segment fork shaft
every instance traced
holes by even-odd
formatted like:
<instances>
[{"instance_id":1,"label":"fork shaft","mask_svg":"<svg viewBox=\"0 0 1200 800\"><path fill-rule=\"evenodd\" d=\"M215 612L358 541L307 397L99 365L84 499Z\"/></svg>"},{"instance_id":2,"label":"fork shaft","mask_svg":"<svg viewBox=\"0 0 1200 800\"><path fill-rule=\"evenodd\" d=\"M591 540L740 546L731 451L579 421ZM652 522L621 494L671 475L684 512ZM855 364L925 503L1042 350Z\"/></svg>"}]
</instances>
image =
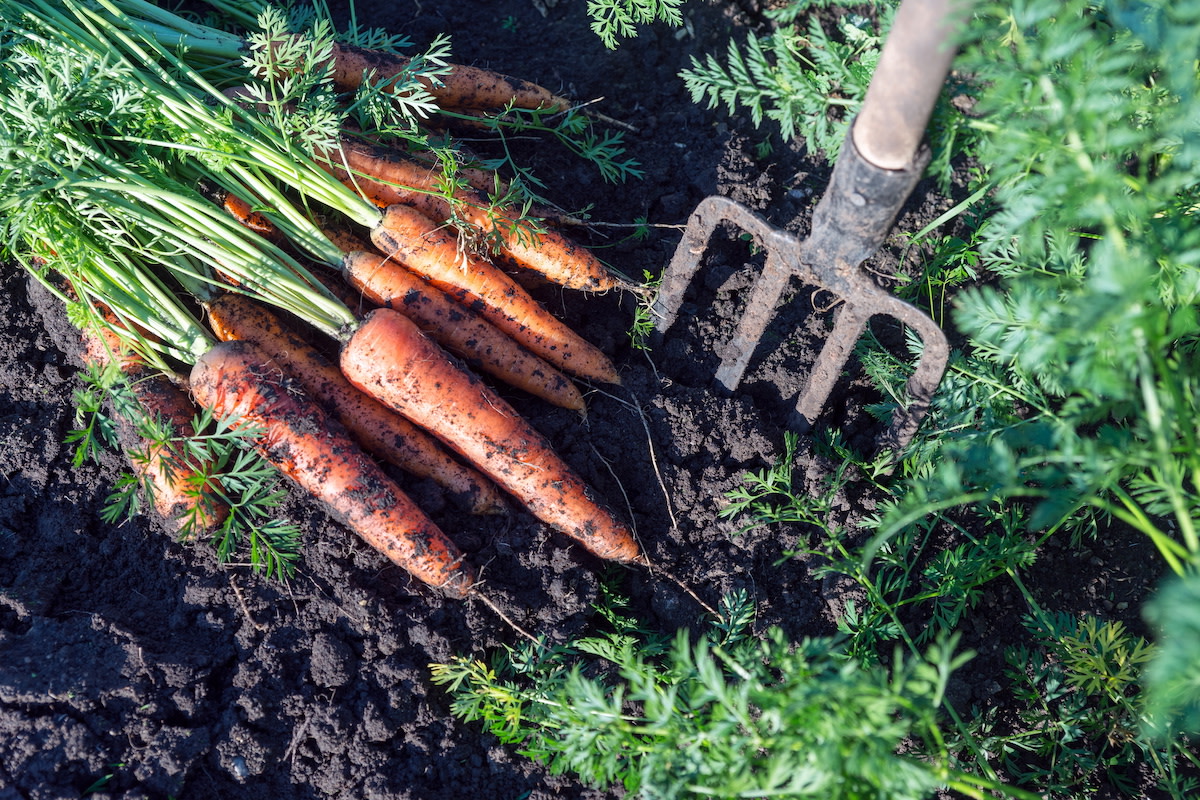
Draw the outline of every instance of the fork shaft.
<instances>
[{"instance_id":1,"label":"fork shaft","mask_svg":"<svg viewBox=\"0 0 1200 800\"><path fill-rule=\"evenodd\" d=\"M848 296L873 290L875 284L858 266L873 255L886 239L898 213L922 175L930 156L928 148L920 147L904 170L882 169L870 163L858 150L851 135L847 134L827 188L813 213L811 234L803 241L801 259L813 272L822 286L839 295Z\"/></svg>"}]
</instances>

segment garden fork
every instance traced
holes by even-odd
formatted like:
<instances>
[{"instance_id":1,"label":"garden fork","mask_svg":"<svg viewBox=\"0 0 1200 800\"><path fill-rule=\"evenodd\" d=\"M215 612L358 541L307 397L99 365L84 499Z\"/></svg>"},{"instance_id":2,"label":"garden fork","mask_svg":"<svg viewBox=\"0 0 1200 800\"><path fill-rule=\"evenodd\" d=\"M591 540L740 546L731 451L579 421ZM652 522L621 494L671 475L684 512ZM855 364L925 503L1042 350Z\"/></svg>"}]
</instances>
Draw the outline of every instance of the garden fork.
<instances>
[{"instance_id":1,"label":"garden fork","mask_svg":"<svg viewBox=\"0 0 1200 800\"><path fill-rule=\"evenodd\" d=\"M806 433L815 423L855 345L873 315L891 316L913 329L922 341L920 358L906 385L907 403L896 408L889 428L877 441L881 449L896 452L905 446L919 427L947 364L949 347L944 333L926 313L881 289L859 266L881 246L898 212L927 166L930 154L920 141L953 59L952 37L964 0L928 0L902 0L862 106L849 131L823 198L814 211L810 236L802 242L733 200L711 195L697 206L662 280L654 308L656 329L665 332L673 323L714 229L723 222L732 223L753 237L766 254L763 270L752 286L745 310L732 338L718 352L722 359L715 379L730 391L736 388L785 288L794 275L843 299L831 332L797 402L793 425Z\"/></svg>"}]
</instances>

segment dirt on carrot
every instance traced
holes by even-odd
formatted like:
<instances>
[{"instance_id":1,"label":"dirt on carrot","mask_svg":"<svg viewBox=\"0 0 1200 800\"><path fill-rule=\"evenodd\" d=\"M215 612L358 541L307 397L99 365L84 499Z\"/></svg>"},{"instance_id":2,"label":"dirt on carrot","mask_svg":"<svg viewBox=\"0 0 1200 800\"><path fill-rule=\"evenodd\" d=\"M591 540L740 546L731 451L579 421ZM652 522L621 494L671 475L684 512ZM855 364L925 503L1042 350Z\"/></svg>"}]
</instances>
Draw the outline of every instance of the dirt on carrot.
<instances>
[{"instance_id":1,"label":"dirt on carrot","mask_svg":"<svg viewBox=\"0 0 1200 800\"><path fill-rule=\"evenodd\" d=\"M620 378L610 359L533 299L523 287L494 265L460 248L456 237L413 207L394 204L385 211L382 224L372 231L373 242L382 252L448 293L462 304L472 309L527 348L552 364L577 376L611 384L620 383Z\"/></svg>"},{"instance_id":2,"label":"dirt on carrot","mask_svg":"<svg viewBox=\"0 0 1200 800\"><path fill-rule=\"evenodd\" d=\"M228 293L207 304L209 322L217 336L224 341L241 340L252 342L300 382L311 396L323 404L355 437L368 451L413 475L434 481L470 512L477 514L501 513L506 507L504 497L486 477L452 458L437 441L407 420L382 405L351 385L336 365L300 336L287 328L279 318L262 305L244 296Z\"/></svg>"},{"instance_id":3,"label":"dirt on carrot","mask_svg":"<svg viewBox=\"0 0 1200 800\"><path fill-rule=\"evenodd\" d=\"M497 110L510 106L518 108L563 111L571 107L569 101L536 84L481 68L456 64L437 82L422 79L421 83L444 109ZM405 79L411 63L409 58L337 42L333 47L334 83L343 91L354 91L368 78L373 85L390 87Z\"/></svg>"},{"instance_id":4,"label":"dirt on carrot","mask_svg":"<svg viewBox=\"0 0 1200 800\"><path fill-rule=\"evenodd\" d=\"M456 597L466 597L476 578L456 545L412 502L334 419L309 397L302 387L256 346L244 340L218 343L197 361L191 372L191 389L197 401L221 419L233 420L237 424L253 423L262 433L255 446L260 453L290 479L322 503L334 517L394 563L428 585Z\"/></svg>"},{"instance_id":5,"label":"dirt on carrot","mask_svg":"<svg viewBox=\"0 0 1200 800\"><path fill-rule=\"evenodd\" d=\"M543 436L477 378L455 363L408 319L388 308L372 312L342 348L341 368L352 383L433 433L522 502L536 517L578 541L598 557L629 563L640 558L640 551L631 530L597 500L590 488L560 459Z\"/></svg>"},{"instance_id":6,"label":"dirt on carrot","mask_svg":"<svg viewBox=\"0 0 1200 800\"><path fill-rule=\"evenodd\" d=\"M375 305L393 309L412 320L426 333L473 368L560 407L582 412L587 408L578 388L565 375L541 358L525 349L470 308L461 304L422 278L382 255L359 251L348 255L342 260L345 279Z\"/></svg>"}]
</instances>

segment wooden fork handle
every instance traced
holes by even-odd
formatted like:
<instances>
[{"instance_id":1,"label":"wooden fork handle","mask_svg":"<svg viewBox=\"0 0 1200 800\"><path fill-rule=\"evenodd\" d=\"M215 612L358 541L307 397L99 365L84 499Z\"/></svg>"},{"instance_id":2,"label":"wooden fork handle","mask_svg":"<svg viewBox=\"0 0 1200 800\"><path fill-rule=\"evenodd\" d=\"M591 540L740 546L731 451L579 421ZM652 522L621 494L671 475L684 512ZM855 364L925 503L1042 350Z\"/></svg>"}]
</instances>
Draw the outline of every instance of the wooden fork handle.
<instances>
[{"instance_id":1,"label":"wooden fork handle","mask_svg":"<svg viewBox=\"0 0 1200 800\"><path fill-rule=\"evenodd\" d=\"M886 169L904 169L909 165L919 145L955 54L957 33L969 10L970 0L902 0L889 33L853 129L854 141L859 151L871 164Z\"/></svg>"}]
</instances>

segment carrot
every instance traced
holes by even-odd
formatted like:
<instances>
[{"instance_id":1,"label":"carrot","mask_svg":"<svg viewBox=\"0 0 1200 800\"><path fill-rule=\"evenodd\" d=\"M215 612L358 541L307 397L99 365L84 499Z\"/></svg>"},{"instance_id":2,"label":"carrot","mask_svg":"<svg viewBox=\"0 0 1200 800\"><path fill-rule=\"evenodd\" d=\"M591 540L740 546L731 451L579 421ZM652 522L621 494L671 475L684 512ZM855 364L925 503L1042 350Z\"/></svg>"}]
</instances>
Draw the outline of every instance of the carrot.
<instances>
[{"instance_id":1,"label":"carrot","mask_svg":"<svg viewBox=\"0 0 1200 800\"><path fill-rule=\"evenodd\" d=\"M535 271L565 288L592 291L606 291L623 285L596 257L561 233L552 229L536 230L515 212L494 206L480 193L466 189L456 190L454 207L442 196L441 175L437 169L403 157L391 151L343 137L341 146L323 155L318 161L327 170L377 206L384 208L399 203L413 206L435 221L447 221L456 212L468 222L497 239L501 252L520 266Z\"/></svg>"},{"instance_id":2,"label":"carrot","mask_svg":"<svg viewBox=\"0 0 1200 800\"><path fill-rule=\"evenodd\" d=\"M524 349L515 341L474 312L415 274L404 269L398 269L385 257L360 250L343 258L344 275L372 303L393 309L412 319L421 329L469 365L509 384L561 407L583 412L586 406L578 389L566 376L537 356Z\"/></svg>"},{"instance_id":3,"label":"carrot","mask_svg":"<svg viewBox=\"0 0 1200 800\"><path fill-rule=\"evenodd\" d=\"M303 392L302 388L253 344L243 341L219 342L197 360L191 371L191 389L198 403L237 426L253 423L262 432L254 448L296 484L322 502L339 522L343 523L369 544L421 581L459 598L469 594L475 579L455 544L419 509L363 450L352 440L347 432Z\"/></svg>"},{"instance_id":4,"label":"carrot","mask_svg":"<svg viewBox=\"0 0 1200 800\"><path fill-rule=\"evenodd\" d=\"M454 169L455 178L464 182L483 196L505 196L509 191L512 185L496 171L482 166L472 167L461 164ZM360 139L365 143L376 147L381 154L389 151L397 158L406 158L432 169L440 168L444 163L433 149L399 149L348 125L343 125L343 131ZM580 227L587 225L586 221L577 216L573 216L560 209L542 204L534 203L529 206L528 213L535 218L561 226ZM480 163L480 158L459 142L453 147L466 163Z\"/></svg>"},{"instance_id":5,"label":"carrot","mask_svg":"<svg viewBox=\"0 0 1200 800\"><path fill-rule=\"evenodd\" d=\"M433 433L521 501L538 518L571 537L599 557L628 563L639 558L639 550L630 529L594 499L592 491L554 452L546 440L517 413L474 376L462 369L405 317L385 308L371 313L342 347L341 368L352 383Z\"/></svg>"},{"instance_id":6,"label":"carrot","mask_svg":"<svg viewBox=\"0 0 1200 800\"><path fill-rule=\"evenodd\" d=\"M338 226L325 226L321 230L331 242L344 254L348 254L358 251L365 251L370 249L370 244L366 240L344 227Z\"/></svg>"},{"instance_id":7,"label":"carrot","mask_svg":"<svg viewBox=\"0 0 1200 800\"><path fill-rule=\"evenodd\" d=\"M141 435L137 421L118 413L114 415L120 440L135 474L149 486L151 503L165 525L174 532L190 536L214 530L221 526L230 513L229 507L221 497L220 487L216 479L197 470L184 455L178 442L150 441ZM83 333L83 362L100 367L115 363L146 418L166 423L177 437L194 436L192 424L196 409L187 394L165 375L151 368L127 348L112 331L87 329Z\"/></svg>"},{"instance_id":8,"label":"carrot","mask_svg":"<svg viewBox=\"0 0 1200 800\"><path fill-rule=\"evenodd\" d=\"M385 210L382 224L372 231L372 239L381 252L398 261L479 314L527 348L550 363L575 375L607 383L619 383L620 379L611 361L600 351L551 314L510 277L489 262L460 250L457 240L426 216L410 206L394 205Z\"/></svg>"},{"instance_id":9,"label":"carrot","mask_svg":"<svg viewBox=\"0 0 1200 800\"><path fill-rule=\"evenodd\" d=\"M254 210L250 204L232 192L226 192L221 204L225 210L247 228L277 244L283 242L283 238L277 227L260 212Z\"/></svg>"},{"instance_id":10,"label":"carrot","mask_svg":"<svg viewBox=\"0 0 1200 800\"><path fill-rule=\"evenodd\" d=\"M485 194L493 193L501 195L506 194L510 187L507 181L503 180L494 170L478 167L459 166L455 167L455 175L464 181L475 190ZM434 167L440 166L442 163L434 152L407 152L408 156L418 162Z\"/></svg>"},{"instance_id":11,"label":"carrot","mask_svg":"<svg viewBox=\"0 0 1200 800\"><path fill-rule=\"evenodd\" d=\"M264 306L242 295L228 293L207 304L209 320L216 336L224 341L245 340L253 343L301 383L310 396L325 401L328 409L368 451L414 475L432 480L445 488L474 514L501 513L505 504L497 489L483 475L451 458L436 440L404 418L391 411L350 384L335 364L327 359L314 347L284 326L281 320Z\"/></svg>"},{"instance_id":12,"label":"carrot","mask_svg":"<svg viewBox=\"0 0 1200 800\"><path fill-rule=\"evenodd\" d=\"M496 171L480 167L468 167L464 163L479 163L480 158L460 143L456 143L453 148L460 163L455 169L455 176L480 192L505 194L508 190L510 185L501 178ZM344 134L378 149L382 152L392 152L397 157L403 157L431 167L441 166L443 162L433 148L419 149L388 144L373 134L349 123L344 123L342 129Z\"/></svg>"},{"instance_id":13,"label":"carrot","mask_svg":"<svg viewBox=\"0 0 1200 800\"><path fill-rule=\"evenodd\" d=\"M449 72L439 78L439 84L422 78L422 84L442 107L449 109L499 109L509 106L526 109L567 110L572 103L538 85L488 70L464 65L451 65ZM402 77L411 60L397 55L336 42L333 47L333 81L341 91L356 91L367 78L374 84L389 87Z\"/></svg>"}]
</instances>

